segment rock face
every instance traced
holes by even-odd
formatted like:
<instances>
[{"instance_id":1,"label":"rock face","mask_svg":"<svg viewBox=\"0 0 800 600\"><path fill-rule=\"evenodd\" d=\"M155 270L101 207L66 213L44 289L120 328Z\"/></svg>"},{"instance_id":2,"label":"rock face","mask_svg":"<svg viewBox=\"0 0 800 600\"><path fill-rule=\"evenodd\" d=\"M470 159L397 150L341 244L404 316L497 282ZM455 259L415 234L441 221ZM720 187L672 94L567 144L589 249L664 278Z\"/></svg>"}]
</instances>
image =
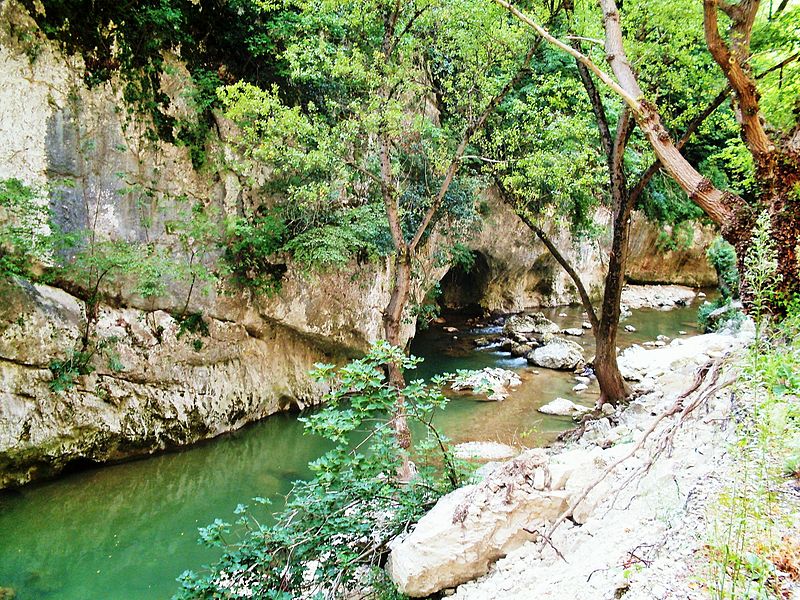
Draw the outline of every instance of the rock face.
<instances>
[{"instance_id":1,"label":"rock face","mask_svg":"<svg viewBox=\"0 0 800 600\"><path fill-rule=\"evenodd\" d=\"M560 338L553 338L545 345L532 351L528 356L528 362L534 365L552 369L567 370L571 370L576 368L584 362L581 346L573 341Z\"/></svg>"},{"instance_id":2,"label":"rock face","mask_svg":"<svg viewBox=\"0 0 800 600\"><path fill-rule=\"evenodd\" d=\"M202 337L203 349L197 352L186 338L178 339L178 323L167 312L155 311L142 320L142 313L134 309L101 308L97 328L98 336L120 340L108 347L108 356L97 356L94 373L77 378L72 388L57 393L49 389L53 376L49 366L51 359L65 359L81 335L84 320L80 305L65 292L45 286L3 285L1 291L4 299L0 313L0 487L15 485L55 474L74 460L101 462L190 443L238 428L250 421L290 407L315 403L322 390L307 376L308 364L335 359L320 348L315 349L295 333L266 322L243 324L207 318L208 336ZM118 364L111 366L112 352Z\"/></svg>"},{"instance_id":3,"label":"rock face","mask_svg":"<svg viewBox=\"0 0 800 600\"><path fill-rule=\"evenodd\" d=\"M485 192L486 205L485 228L465 243L476 253L475 265L469 273L453 268L442 281L442 302L449 307L479 306L486 310L502 312L517 312L535 307L564 305L579 302L579 298L570 279L541 243L531 240L531 232L492 190ZM705 258L705 252L715 235L711 227L694 226L689 244L680 244L673 250L660 250L665 229L649 222L640 214L633 214L628 271L632 282L642 284L678 284L692 286L716 286L716 274ZM547 218L545 228L560 250L575 266L593 299L598 299L602 292L605 259L610 245L610 234L605 232L599 239L573 244L566 227L560 227L557 218ZM601 209L594 217L600 228L610 233L611 217L607 211Z\"/></svg>"}]
</instances>

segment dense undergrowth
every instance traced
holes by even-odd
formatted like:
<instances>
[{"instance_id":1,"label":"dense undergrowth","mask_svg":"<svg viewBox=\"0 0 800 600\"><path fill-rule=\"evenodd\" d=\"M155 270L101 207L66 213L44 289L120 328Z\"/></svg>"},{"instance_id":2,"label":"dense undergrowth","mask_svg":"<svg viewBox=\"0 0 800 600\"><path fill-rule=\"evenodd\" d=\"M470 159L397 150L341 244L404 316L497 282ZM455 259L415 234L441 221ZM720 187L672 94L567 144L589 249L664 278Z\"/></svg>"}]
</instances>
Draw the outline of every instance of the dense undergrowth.
<instances>
[{"instance_id":1,"label":"dense undergrowth","mask_svg":"<svg viewBox=\"0 0 800 600\"><path fill-rule=\"evenodd\" d=\"M709 560L707 587L714 600L786 598L792 587L800 584L800 529L797 522L798 515L800 467L800 302L789 303L786 317L780 320L771 319L765 308L773 304L773 296L777 281L775 251L766 220L762 217L754 235L755 243L745 261L749 288L751 310L756 322L756 338L745 354L737 387L733 395L736 424L736 443L731 449L733 465L732 478L721 494L708 536L706 549Z\"/></svg>"}]
</instances>

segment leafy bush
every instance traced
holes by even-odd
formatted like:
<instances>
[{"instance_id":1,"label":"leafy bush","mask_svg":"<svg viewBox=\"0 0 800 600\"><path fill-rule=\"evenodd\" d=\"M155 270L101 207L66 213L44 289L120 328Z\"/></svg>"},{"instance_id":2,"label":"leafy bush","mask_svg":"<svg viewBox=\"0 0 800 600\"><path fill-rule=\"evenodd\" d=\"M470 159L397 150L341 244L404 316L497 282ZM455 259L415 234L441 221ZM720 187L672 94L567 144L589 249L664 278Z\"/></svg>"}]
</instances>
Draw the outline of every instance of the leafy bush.
<instances>
[{"instance_id":1,"label":"leafy bush","mask_svg":"<svg viewBox=\"0 0 800 600\"><path fill-rule=\"evenodd\" d=\"M279 290L281 279L286 270L285 264L274 261L274 256L281 248L288 229L281 216L271 211L251 219L238 218L228 224L225 245L224 258L231 272L233 280L240 285L248 286L262 293L272 294Z\"/></svg>"},{"instance_id":2,"label":"leafy bush","mask_svg":"<svg viewBox=\"0 0 800 600\"><path fill-rule=\"evenodd\" d=\"M53 377L50 383L51 390L55 392L65 391L73 387L77 378L82 375L87 375L91 373L95 370L91 364L92 352L80 351L71 351L64 360L55 359L50 362L49 367Z\"/></svg>"},{"instance_id":3,"label":"leafy bush","mask_svg":"<svg viewBox=\"0 0 800 600\"><path fill-rule=\"evenodd\" d=\"M700 327L702 331L707 332L717 331L723 327L732 325L737 330L739 325L744 319L744 315L740 309L733 305L730 299L721 296L715 300L702 304L698 310L697 319ZM711 314L722 307L726 307L726 311L712 319Z\"/></svg>"},{"instance_id":4,"label":"leafy bush","mask_svg":"<svg viewBox=\"0 0 800 600\"><path fill-rule=\"evenodd\" d=\"M382 207L377 204L369 204L359 207L342 209L334 212L326 223L312 227L295 236L285 244L285 249L291 252L296 261L306 269L322 271L332 269L342 268L355 258L365 261L390 254L393 249L392 242Z\"/></svg>"},{"instance_id":5,"label":"leafy bush","mask_svg":"<svg viewBox=\"0 0 800 600\"><path fill-rule=\"evenodd\" d=\"M732 245L719 236L713 240L706 253L707 258L716 271L718 279L718 286L721 294L724 299L739 297L739 274L737 264L737 258L735 250Z\"/></svg>"},{"instance_id":6,"label":"leafy bush","mask_svg":"<svg viewBox=\"0 0 800 600\"><path fill-rule=\"evenodd\" d=\"M16 276L28 278L35 262L46 259L49 252L50 213L46 203L40 201L35 190L18 179L0 180L0 277L5 278Z\"/></svg>"},{"instance_id":7,"label":"leafy bush","mask_svg":"<svg viewBox=\"0 0 800 600\"><path fill-rule=\"evenodd\" d=\"M200 531L200 543L223 550L222 558L201 574L186 570L180 577L181 589L175 598L248 598L289 599L299 597L337 597L348 589L382 580L377 569L387 552L387 543L423 514L442 495L459 485L464 473L448 451L446 442L430 424L433 410L443 407L446 401L440 390L442 378L432 386L413 380L402 392L409 419L425 432L415 454L419 474L411 482L401 483L395 476L403 458L387 416L397 404L401 390L387 382L382 368L391 362L405 369L414 368L419 360L384 342L377 342L366 357L335 371L333 365L317 365L316 377L332 386L324 409L304 419L308 431L329 439L335 447L311 464L313 479L296 482L284 510L274 516L274 524L266 524L267 515L256 515L269 501L255 497L253 508L241 504L235 509L236 519L232 524L218 519Z\"/></svg>"}]
</instances>

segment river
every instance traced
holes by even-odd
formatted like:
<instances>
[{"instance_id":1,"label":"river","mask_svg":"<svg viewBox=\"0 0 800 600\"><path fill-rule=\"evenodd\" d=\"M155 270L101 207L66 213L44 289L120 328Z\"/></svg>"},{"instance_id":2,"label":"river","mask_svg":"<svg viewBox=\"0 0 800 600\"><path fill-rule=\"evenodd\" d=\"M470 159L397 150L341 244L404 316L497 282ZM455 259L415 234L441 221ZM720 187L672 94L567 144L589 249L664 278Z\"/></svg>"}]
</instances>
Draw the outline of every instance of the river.
<instances>
[{"instance_id":1,"label":"river","mask_svg":"<svg viewBox=\"0 0 800 600\"><path fill-rule=\"evenodd\" d=\"M176 577L185 569L196 569L214 559L216 552L197 545L197 529L219 517L229 520L236 505L255 496L271 497L278 508L292 481L307 476L307 463L326 450L324 442L304 433L294 415L277 415L228 435L178 452L165 453L144 459L72 473L49 482L0 493L0 586L15 588L18 600L148 600L169 598L177 588ZM489 350L476 350L471 340L488 332L471 330L460 319L450 318L447 323L460 331L446 334L440 324L418 333L411 352L426 359L412 379L449 371L497 366L518 370L524 382L505 402L487 402L465 397L454 398L436 421L454 441L490 440L528 446L544 445L572 423L568 418L546 417L535 409L559 395L586 404L593 402L594 388L579 395L571 391L575 381L570 374L528 367L524 360ZM689 307L668 311L640 310L627 320L637 332L620 332L619 347L654 339L658 335L677 336L679 331L696 334L695 318L698 302ZM563 327L581 326L582 317L578 308L558 308L544 313ZM593 339L590 333L578 339L587 348L586 357L592 356Z\"/></svg>"}]
</instances>

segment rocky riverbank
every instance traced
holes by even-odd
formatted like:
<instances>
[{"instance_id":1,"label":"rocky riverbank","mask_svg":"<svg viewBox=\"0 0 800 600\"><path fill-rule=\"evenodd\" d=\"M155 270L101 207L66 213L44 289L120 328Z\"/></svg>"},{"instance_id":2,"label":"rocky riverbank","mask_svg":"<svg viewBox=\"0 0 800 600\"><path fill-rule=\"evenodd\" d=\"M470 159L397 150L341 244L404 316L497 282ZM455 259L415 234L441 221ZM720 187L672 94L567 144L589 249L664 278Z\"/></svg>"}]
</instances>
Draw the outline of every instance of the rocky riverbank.
<instances>
[{"instance_id":1,"label":"rocky riverbank","mask_svg":"<svg viewBox=\"0 0 800 600\"><path fill-rule=\"evenodd\" d=\"M702 524L706 503L713 498L729 464L731 393L725 386L737 378L736 358L752 337L752 328L738 333L725 332L678 340L651 350L636 345L622 353L620 361L639 396L624 409L587 422L579 440L560 448L529 450L509 462L497 464L481 482L462 488L441 499L410 534L393 542L388 570L402 592L417 598L440 591L470 600L526 598L694 598L702 584ZM655 581L648 584L650 567Z\"/></svg>"}]
</instances>

